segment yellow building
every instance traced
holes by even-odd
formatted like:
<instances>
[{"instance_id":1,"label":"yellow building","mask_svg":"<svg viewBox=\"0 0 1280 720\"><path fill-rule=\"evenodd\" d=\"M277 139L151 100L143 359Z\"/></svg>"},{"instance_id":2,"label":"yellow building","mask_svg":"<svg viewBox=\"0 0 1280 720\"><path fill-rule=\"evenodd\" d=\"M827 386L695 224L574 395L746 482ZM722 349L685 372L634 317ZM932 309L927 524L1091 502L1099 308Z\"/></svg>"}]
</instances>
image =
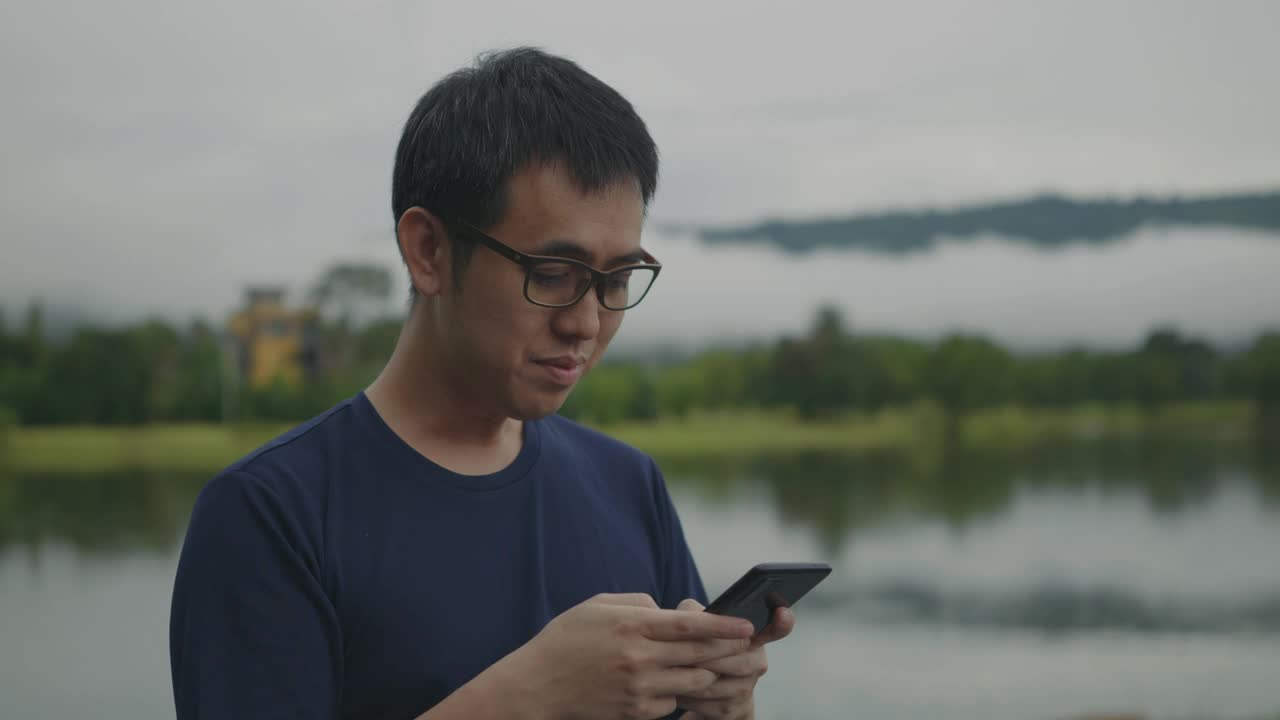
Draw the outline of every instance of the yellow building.
<instances>
[{"instance_id":1,"label":"yellow building","mask_svg":"<svg viewBox=\"0 0 1280 720\"><path fill-rule=\"evenodd\" d=\"M283 302L285 290L272 287L254 287L247 290L245 307L232 315L228 322L228 332L234 340L240 374L244 381L254 387L268 386L278 378L291 385L296 385L315 371L314 333L316 314L311 308L289 309Z\"/></svg>"}]
</instances>

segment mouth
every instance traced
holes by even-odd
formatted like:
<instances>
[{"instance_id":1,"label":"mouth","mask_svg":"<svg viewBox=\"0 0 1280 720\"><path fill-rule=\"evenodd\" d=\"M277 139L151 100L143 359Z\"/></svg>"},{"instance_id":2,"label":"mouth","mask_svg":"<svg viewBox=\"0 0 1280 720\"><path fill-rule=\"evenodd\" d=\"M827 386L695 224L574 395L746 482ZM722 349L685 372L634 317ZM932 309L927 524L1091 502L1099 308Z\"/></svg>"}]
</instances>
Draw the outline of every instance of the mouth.
<instances>
[{"instance_id":1,"label":"mouth","mask_svg":"<svg viewBox=\"0 0 1280 720\"><path fill-rule=\"evenodd\" d=\"M562 387L570 387L580 380L585 370L585 359L573 356L559 356L534 360L535 364L539 366L551 382Z\"/></svg>"}]
</instances>

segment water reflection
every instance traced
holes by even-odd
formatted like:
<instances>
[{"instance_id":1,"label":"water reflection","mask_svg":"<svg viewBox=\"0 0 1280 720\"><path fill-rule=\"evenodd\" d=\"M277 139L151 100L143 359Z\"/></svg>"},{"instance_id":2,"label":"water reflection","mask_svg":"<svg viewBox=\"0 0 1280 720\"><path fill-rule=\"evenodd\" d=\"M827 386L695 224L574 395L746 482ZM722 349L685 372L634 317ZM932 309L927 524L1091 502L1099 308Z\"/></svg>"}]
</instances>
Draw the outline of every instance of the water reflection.
<instances>
[{"instance_id":1,"label":"water reflection","mask_svg":"<svg viewBox=\"0 0 1280 720\"><path fill-rule=\"evenodd\" d=\"M1104 439L1044 446L1028 452L975 452L957 447L936 452L884 453L809 452L738 457L683 457L659 458L671 484L689 488L711 501L729 502L728 496L743 482L760 484L766 487L783 522L812 529L826 554L839 557L857 532L895 523L920 520L940 523L957 533L1005 513L1019 490L1034 489L1137 495L1157 514L1175 515L1203 505L1227 482L1241 479L1253 485L1266 506L1280 511L1280 464L1276 460L1273 444L1241 438L1190 438L1173 435L1123 440Z\"/></svg>"},{"instance_id":2,"label":"water reflection","mask_svg":"<svg viewBox=\"0 0 1280 720\"><path fill-rule=\"evenodd\" d=\"M169 552L175 547L197 493L210 474L143 472L123 472L88 474L17 474L0 470L0 550L15 545L36 549L47 543L65 543L85 554L113 554L140 551Z\"/></svg>"},{"instance_id":3,"label":"water reflection","mask_svg":"<svg viewBox=\"0 0 1280 720\"><path fill-rule=\"evenodd\" d=\"M811 530L828 556L838 557L857 532L907 521L929 521L959 533L1005 513L1019 490L1031 488L1137 494L1158 514L1176 514L1205 504L1228 478L1251 483L1267 507L1280 510L1280 459L1276 443L1229 438L1197 438L1161 436L1128 441L1097 440L1040 447L1033 451L977 453L960 448L904 453L797 452L734 456L682 456L658 458L670 484L713 503L730 504L743 488L764 487L782 524ZM148 550L166 553L175 547L197 493L213 473L180 473L147 471L82 474L21 474L0 470L0 550L13 545L36 547L49 542L63 542L88 555Z\"/></svg>"},{"instance_id":4,"label":"water reflection","mask_svg":"<svg viewBox=\"0 0 1280 720\"><path fill-rule=\"evenodd\" d=\"M771 559L826 559L837 571L805 599L796 637L770 650L771 672L757 697L759 718L946 717L959 720L1076 716L1103 707L1132 709L1163 717L1258 718L1280 706L1273 670L1280 658L1280 569L1274 549L1280 542L1280 475L1275 446L1234 438L1158 438L1107 440L986 454L957 449L891 454L800 453L777 455L660 458L709 589L722 589L752 562ZM0 474L0 643L23 651L0 655L0 696L20 717L161 717L172 714L164 639L177 548L192 502L210 473Z\"/></svg>"},{"instance_id":5,"label":"water reflection","mask_svg":"<svg viewBox=\"0 0 1280 720\"><path fill-rule=\"evenodd\" d=\"M1180 597L1149 598L1131 588L1080 588L1065 582L1045 584L1018 591L980 590L957 591L940 588L918 580L897 580L846 592L839 591L822 594L814 605L875 625L951 626L997 630L1028 630L1048 637L1097 632L1204 634L1231 633L1280 633L1280 594L1264 593L1243 598L1203 599Z\"/></svg>"}]
</instances>

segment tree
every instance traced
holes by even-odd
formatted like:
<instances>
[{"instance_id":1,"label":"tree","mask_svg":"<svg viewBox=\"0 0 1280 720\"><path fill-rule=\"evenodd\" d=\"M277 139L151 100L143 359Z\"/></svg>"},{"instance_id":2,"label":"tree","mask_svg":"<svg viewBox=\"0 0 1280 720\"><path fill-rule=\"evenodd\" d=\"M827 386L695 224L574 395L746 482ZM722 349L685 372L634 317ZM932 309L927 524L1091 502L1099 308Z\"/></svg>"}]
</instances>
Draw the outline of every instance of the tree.
<instances>
[{"instance_id":1,"label":"tree","mask_svg":"<svg viewBox=\"0 0 1280 720\"><path fill-rule=\"evenodd\" d=\"M213 420L222 418L223 383L230 381L224 377L224 358L217 333L206 321L197 319L191 323L180 351L180 375L171 414L175 419L192 420Z\"/></svg>"},{"instance_id":2,"label":"tree","mask_svg":"<svg viewBox=\"0 0 1280 720\"><path fill-rule=\"evenodd\" d=\"M852 354L851 341L845 332L842 314L835 307L825 306L818 310L809 337L800 340L784 339L777 346L773 354L768 381L772 389L772 402L794 407L803 418L814 418L828 416L842 409L850 407L854 399L856 368L851 362Z\"/></svg>"},{"instance_id":3,"label":"tree","mask_svg":"<svg viewBox=\"0 0 1280 720\"><path fill-rule=\"evenodd\" d=\"M961 413L1007 401L1012 360L1006 351L984 338L966 335L955 335L946 339L936 347L929 360L927 368L927 381L931 394L952 413Z\"/></svg>"},{"instance_id":4,"label":"tree","mask_svg":"<svg viewBox=\"0 0 1280 720\"><path fill-rule=\"evenodd\" d=\"M1280 429L1280 332L1272 331L1260 336L1247 353L1245 365L1249 384L1254 399L1265 427L1269 429Z\"/></svg>"},{"instance_id":5,"label":"tree","mask_svg":"<svg viewBox=\"0 0 1280 720\"><path fill-rule=\"evenodd\" d=\"M310 346L312 353L312 367L321 373L330 374L345 372L353 364L357 350L353 341L358 329L385 315L391 292L392 274L386 267L377 264L357 262L340 262L329 267L314 284L309 292L309 299L319 314L320 325L311 329L316 333Z\"/></svg>"},{"instance_id":6,"label":"tree","mask_svg":"<svg viewBox=\"0 0 1280 720\"><path fill-rule=\"evenodd\" d=\"M344 328L351 328L381 316L385 313L392 288L392 274L388 268L374 263L352 262L340 262L329 267L314 284L309 292L309 300L324 317L331 318Z\"/></svg>"},{"instance_id":7,"label":"tree","mask_svg":"<svg viewBox=\"0 0 1280 720\"><path fill-rule=\"evenodd\" d=\"M608 424L626 420L649 420L657 418L659 403L654 384L644 368L628 364L610 364L595 367L574 389L560 412L567 417L588 420L595 423Z\"/></svg>"},{"instance_id":8,"label":"tree","mask_svg":"<svg viewBox=\"0 0 1280 720\"><path fill-rule=\"evenodd\" d=\"M1139 402L1148 407L1153 407L1179 400L1208 398L1217 388L1216 355L1204 341L1183 338L1176 330L1160 329L1150 334L1137 354L1137 395Z\"/></svg>"}]
</instances>

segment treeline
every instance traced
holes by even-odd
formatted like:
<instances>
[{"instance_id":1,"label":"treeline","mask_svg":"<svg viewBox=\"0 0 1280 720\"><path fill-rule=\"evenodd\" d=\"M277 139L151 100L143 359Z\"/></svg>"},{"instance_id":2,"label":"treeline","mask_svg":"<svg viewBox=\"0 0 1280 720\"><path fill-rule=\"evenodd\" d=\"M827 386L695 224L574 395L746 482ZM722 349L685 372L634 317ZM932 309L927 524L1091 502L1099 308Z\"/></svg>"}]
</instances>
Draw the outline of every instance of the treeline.
<instances>
[{"instance_id":1,"label":"treeline","mask_svg":"<svg viewBox=\"0 0 1280 720\"><path fill-rule=\"evenodd\" d=\"M1266 418L1280 419L1280 331L1261 334L1246 350L1230 353L1172 330L1155 330L1135 350L1107 352L1078 349L1051 353L1018 355L980 336L954 335L933 343L888 336L853 335L846 331L837 312L823 309L808 335L748 349L709 351L682 363L656 367L635 363L615 363L596 368L574 392L563 413L600 422L682 415L696 409L789 408L805 418L820 418L854 410L871 410L928 399L955 414L1006 404L1042 407L1095 403L1153 408L1175 402L1245 399L1256 403Z\"/></svg>"},{"instance_id":2,"label":"treeline","mask_svg":"<svg viewBox=\"0 0 1280 720\"><path fill-rule=\"evenodd\" d=\"M35 305L11 328L0 312L0 425L16 423L27 425L72 424L130 425L156 422L290 420L307 418L362 389L389 355L399 331L399 322L373 323L351 331L344 322L326 323L319 329L323 345L342 348L341 361L322 376L293 387L282 380L266 387L250 387L240 381L234 365L235 352L217 329L201 319L180 327L155 319L124 327L81 326L59 342L47 341L40 307Z\"/></svg>"},{"instance_id":3,"label":"treeline","mask_svg":"<svg viewBox=\"0 0 1280 720\"><path fill-rule=\"evenodd\" d=\"M699 234L706 243L769 243L791 252L804 252L820 248L861 249L887 253L902 253L927 250L943 238L972 238L988 233L1016 239L1038 246L1055 247L1073 243L1099 243L1122 237L1147 224L1212 225L1280 232L1280 193L1242 194L1193 198L1080 201L1050 194L1018 201L947 210L900 211L859 215L843 218L789 221L773 220L751 226L701 229Z\"/></svg>"},{"instance_id":4,"label":"treeline","mask_svg":"<svg viewBox=\"0 0 1280 720\"><path fill-rule=\"evenodd\" d=\"M837 312L822 310L808 334L752 347L707 351L684 360L667 362L609 362L595 369L573 393L563 411L566 415L601 423L685 415L695 410L788 409L807 419L928 400L956 414L1004 404L1047 407L1089 403L1122 404L1153 408L1176 401L1245 400L1255 402L1265 418L1280 419L1280 332L1263 333L1244 349L1228 353L1171 330L1154 331L1134 350L1106 352L1081 349L1041 354L1015 354L985 338L959 334L935 342L849 333ZM320 375L294 387L282 382L261 389L237 383L229 352L212 326L199 320L181 328L156 320L118 328L82 327L60 342L50 343L43 332L38 306L11 327L0 313L0 424L133 424L190 421L294 421L314 415L365 387L389 356L399 331L399 321L386 320L351 330L345 322L323 326L324 343L343 348L342 361Z\"/></svg>"}]
</instances>

